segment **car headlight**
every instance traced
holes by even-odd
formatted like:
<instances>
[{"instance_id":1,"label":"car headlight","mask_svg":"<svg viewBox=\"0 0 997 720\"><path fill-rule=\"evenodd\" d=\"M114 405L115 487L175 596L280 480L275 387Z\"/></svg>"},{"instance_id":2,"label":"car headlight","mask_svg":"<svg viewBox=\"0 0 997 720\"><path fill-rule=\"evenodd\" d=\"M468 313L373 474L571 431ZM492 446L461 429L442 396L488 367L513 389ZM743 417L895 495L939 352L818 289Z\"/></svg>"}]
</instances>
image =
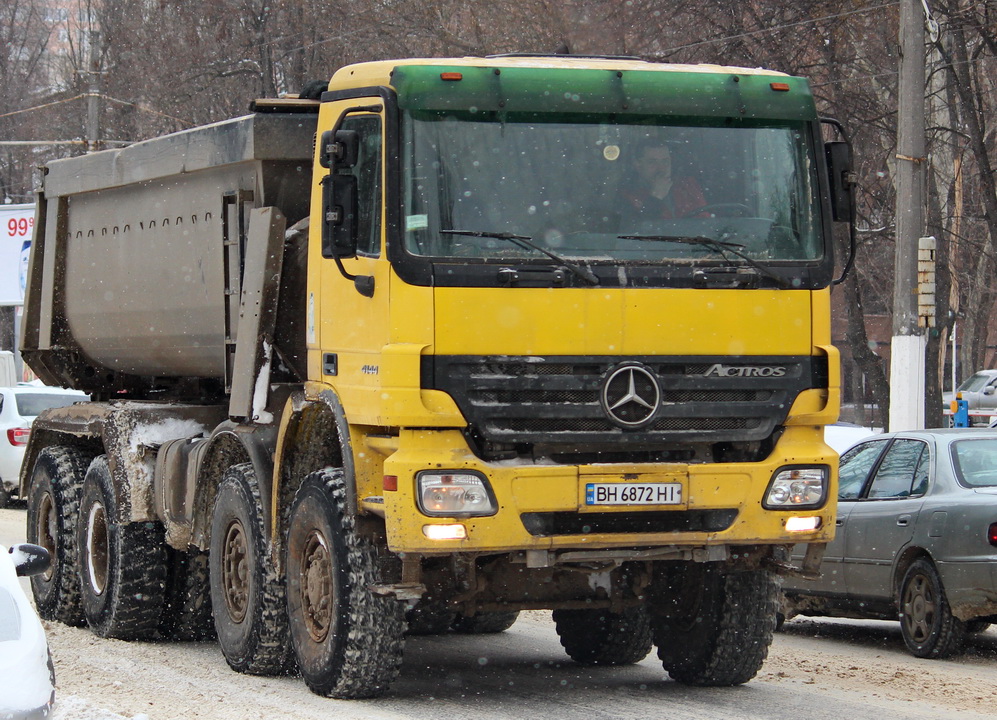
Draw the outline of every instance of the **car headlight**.
<instances>
[{"instance_id":1,"label":"car headlight","mask_svg":"<svg viewBox=\"0 0 997 720\"><path fill-rule=\"evenodd\" d=\"M484 477L475 473L466 471L424 471L417 474L417 500L420 510L427 516L461 517L493 515L498 511L490 487Z\"/></svg>"},{"instance_id":2,"label":"car headlight","mask_svg":"<svg viewBox=\"0 0 997 720\"><path fill-rule=\"evenodd\" d=\"M777 470L770 482L762 504L765 509L776 510L792 510L822 507L826 500L829 482L829 469L826 465L815 467L784 467Z\"/></svg>"}]
</instances>

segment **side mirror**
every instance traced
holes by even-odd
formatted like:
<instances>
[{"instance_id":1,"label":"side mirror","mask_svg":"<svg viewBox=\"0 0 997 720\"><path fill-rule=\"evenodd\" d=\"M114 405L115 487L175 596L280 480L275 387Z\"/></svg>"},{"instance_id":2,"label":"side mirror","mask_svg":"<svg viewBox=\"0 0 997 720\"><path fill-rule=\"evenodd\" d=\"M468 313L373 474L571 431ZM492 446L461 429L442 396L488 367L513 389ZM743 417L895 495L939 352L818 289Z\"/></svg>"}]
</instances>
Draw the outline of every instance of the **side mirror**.
<instances>
[{"instance_id":1,"label":"side mirror","mask_svg":"<svg viewBox=\"0 0 997 720\"><path fill-rule=\"evenodd\" d=\"M322 167L331 169L340 168L351 168L356 165L359 155L359 135L356 131L339 129L322 132L321 145L319 156L319 160Z\"/></svg>"},{"instance_id":2,"label":"side mirror","mask_svg":"<svg viewBox=\"0 0 997 720\"><path fill-rule=\"evenodd\" d=\"M831 206L833 220L847 222L851 220L852 210L852 173L851 148L849 143L841 141L831 141L825 143L825 152L830 184Z\"/></svg>"},{"instance_id":3,"label":"side mirror","mask_svg":"<svg viewBox=\"0 0 997 720\"><path fill-rule=\"evenodd\" d=\"M17 576L23 577L37 575L45 572L51 567L51 557L49 551L43 547L27 543L11 546L9 551L13 558L13 562Z\"/></svg>"},{"instance_id":4,"label":"side mirror","mask_svg":"<svg viewBox=\"0 0 997 720\"><path fill-rule=\"evenodd\" d=\"M346 258L355 256L357 249L357 227L358 213L357 178L352 175L340 175L332 173L323 180L323 206L322 251L324 257Z\"/></svg>"}]
</instances>

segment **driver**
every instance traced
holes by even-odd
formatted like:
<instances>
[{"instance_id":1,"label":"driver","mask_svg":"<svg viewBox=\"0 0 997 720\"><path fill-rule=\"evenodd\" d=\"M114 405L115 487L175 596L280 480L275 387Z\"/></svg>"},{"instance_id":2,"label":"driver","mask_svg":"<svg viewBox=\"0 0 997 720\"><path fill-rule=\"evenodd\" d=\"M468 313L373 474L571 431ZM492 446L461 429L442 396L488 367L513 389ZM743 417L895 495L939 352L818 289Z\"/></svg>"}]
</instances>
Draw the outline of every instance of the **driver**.
<instances>
[{"instance_id":1,"label":"driver","mask_svg":"<svg viewBox=\"0 0 997 720\"><path fill-rule=\"evenodd\" d=\"M633 214L645 219L660 218L670 219L695 215L697 210L707 204L698 182L692 177L674 177L672 173L672 158L671 151L667 144L645 144L634 164L634 176L623 190L625 206Z\"/></svg>"}]
</instances>

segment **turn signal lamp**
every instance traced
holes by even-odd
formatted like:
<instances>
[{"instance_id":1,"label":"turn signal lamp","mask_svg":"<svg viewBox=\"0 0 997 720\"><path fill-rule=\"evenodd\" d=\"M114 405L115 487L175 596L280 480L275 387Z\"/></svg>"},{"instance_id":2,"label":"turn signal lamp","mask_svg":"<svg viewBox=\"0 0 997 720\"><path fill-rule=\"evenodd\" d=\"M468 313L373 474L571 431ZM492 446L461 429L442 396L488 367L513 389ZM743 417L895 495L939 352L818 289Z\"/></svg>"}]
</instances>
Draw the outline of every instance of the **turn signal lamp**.
<instances>
[{"instance_id":1,"label":"turn signal lamp","mask_svg":"<svg viewBox=\"0 0 997 720\"><path fill-rule=\"evenodd\" d=\"M441 80L448 81L459 81L463 79L462 73L458 72L442 72L440 75Z\"/></svg>"},{"instance_id":2,"label":"turn signal lamp","mask_svg":"<svg viewBox=\"0 0 997 720\"><path fill-rule=\"evenodd\" d=\"M788 83L780 82L770 82L770 88L775 91L786 92L790 91L790 86Z\"/></svg>"}]
</instances>

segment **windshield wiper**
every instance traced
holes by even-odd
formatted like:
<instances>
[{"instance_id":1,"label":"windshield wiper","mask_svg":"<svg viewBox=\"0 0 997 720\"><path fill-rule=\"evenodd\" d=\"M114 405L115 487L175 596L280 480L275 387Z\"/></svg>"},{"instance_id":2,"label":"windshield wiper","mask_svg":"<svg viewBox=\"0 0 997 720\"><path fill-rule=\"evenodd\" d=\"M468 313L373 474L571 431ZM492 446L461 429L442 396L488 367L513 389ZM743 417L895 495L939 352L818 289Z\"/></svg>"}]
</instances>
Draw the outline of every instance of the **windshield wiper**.
<instances>
[{"instance_id":1,"label":"windshield wiper","mask_svg":"<svg viewBox=\"0 0 997 720\"><path fill-rule=\"evenodd\" d=\"M644 241L656 241L695 245L714 249L722 255L729 252L744 260L747 264L766 277L786 288L793 287L790 282L767 267L753 259L742 251L745 246L740 243L719 240L705 236L639 235L619 235L619 239L628 239Z\"/></svg>"},{"instance_id":2,"label":"windshield wiper","mask_svg":"<svg viewBox=\"0 0 997 720\"><path fill-rule=\"evenodd\" d=\"M554 253L534 243L531 237L505 232L493 232L450 229L448 230L439 230L440 234L460 235L485 238L491 238L509 241L523 248L531 249L545 255L566 268L582 280L592 285L599 285L599 278L587 268L571 263Z\"/></svg>"}]
</instances>

